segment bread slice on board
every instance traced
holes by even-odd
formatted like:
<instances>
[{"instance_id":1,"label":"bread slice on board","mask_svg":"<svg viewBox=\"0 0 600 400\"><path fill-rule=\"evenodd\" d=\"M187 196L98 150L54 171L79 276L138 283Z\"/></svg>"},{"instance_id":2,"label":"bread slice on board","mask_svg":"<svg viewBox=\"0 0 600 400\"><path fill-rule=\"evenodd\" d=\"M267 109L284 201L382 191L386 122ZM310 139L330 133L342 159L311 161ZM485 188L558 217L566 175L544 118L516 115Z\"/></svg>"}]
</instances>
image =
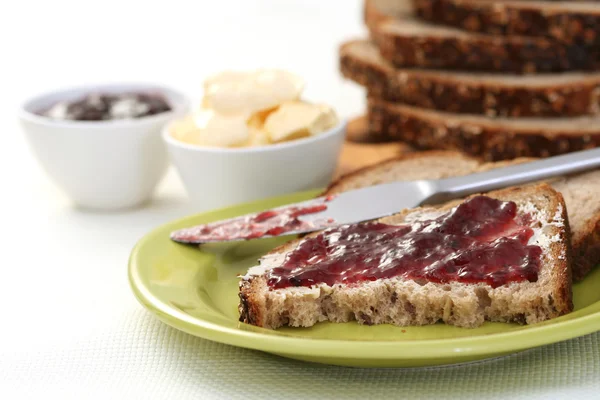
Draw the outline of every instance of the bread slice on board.
<instances>
[{"instance_id":1,"label":"bread slice on board","mask_svg":"<svg viewBox=\"0 0 600 400\"><path fill-rule=\"evenodd\" d=\"M564 73L529 75L503 74L492 74L404 68L399 70L381 56L375 44L367 40L355 40L344 43L339 50L341 72L345 77L365 86L371 96L394 102L400 102L414 106L456 113L484 114L490 116L536 117L547 116L574 116L600 114L600 73Z\"/></svg>"},{"instance_id":2,"label":"bread slice on board","mask_svg":"<svg viewBox=\"0 0 600 400\"><path fill-rule=\"evenodd\" d=\"M412 0L417 15L431 22L449 25L471 31L505 35L542 36L548 37L567 43L581 43L589 45L595 45L600 43L600 3L594 2L550 1L500 1L478 0Z\"/></svg>"},{"instance_id":3,"label":"bread slice on board","mask_svg":"<svg viewBox=\"0 0 600 400\"><path fill-rule=\"evenodd\" d=\"M402 16L402 12L394 12L395 18L378 17L379 22L371 26L371 33L380 50L382 56L399 67L413 67L522 73L571 71L572 70L592 70L600 68L600 49L596 46L587 46L576 44L568 44L540 37L512 36L498 36L468 32L460 29L431 24L414 18L410 12ZM393 1L397 3L410 0L365 0L373 4L366 9L379 9L381 4Z\"/></svg>"},{"instance_id":4,"label":"bread slice on board","mask_svg":"<svg viewBox=\"0 0 600 400\"><path fill-rule=\"evenodd\" d=\"M512 188L489 193L489 197L516 203L520 214L531 214L533 228L536 233L529 243L542 249L541 267L536 281L511 282L494 288L486 283L474 283L417 281L400 277L396 277L346 284L323 284L273 289L267 285L268 271L281 265L287 254L301 243L320 233L313 234L275 249L260 260L260 265L249 270L240 283L240 321L266 328L274 329L284 325L307 327L321 321L344 322L355 320L363 324L427 325L440 321L462 327L477 327L486 320L504 322L535 323L562 315L572 310L570 263L569 226L562 196L547 184L518 188ZM392 225L412 224L449 211L459 203L454 202L443 206L406 210L394 216L383 218L381 222Z\"/></svg>"},{"instance_id":5,"label":"bread slice on board","mask_svg":"<svg viewBox=\"0 0 600 400\"><path fill-rule=\"evenodd\" d=\"M456 114L415 107L371 98L368 102L368 113L370 133L383 139L394 138L422 149L434 149L457 150L492 161L522 157L546 157L600 146L600 117L544 118L493 118L469 114Z\"/></svg>"},{"instance_id":6,"label":"bread slice on board","mask_svg":"<svg viewBox=\"0 0 600 400\"><path fill-rule=\"evenodd\" d=\"M509 165L534 160L529 158L521 158L509 161L491 162L485 163L476 158L454 151L425 151L400 156L353 172L333 182L323 195L329 195L378 184L405 180L409 181L423 179L440 179L471 174ZM572 236L573 260L573 277L575 281L581 280L595 267L600 263L600 199L597 195L600 191L600 170L597 170L552 180L549 184L562 194L567 208Z\"/></svg>"}]
</instances>

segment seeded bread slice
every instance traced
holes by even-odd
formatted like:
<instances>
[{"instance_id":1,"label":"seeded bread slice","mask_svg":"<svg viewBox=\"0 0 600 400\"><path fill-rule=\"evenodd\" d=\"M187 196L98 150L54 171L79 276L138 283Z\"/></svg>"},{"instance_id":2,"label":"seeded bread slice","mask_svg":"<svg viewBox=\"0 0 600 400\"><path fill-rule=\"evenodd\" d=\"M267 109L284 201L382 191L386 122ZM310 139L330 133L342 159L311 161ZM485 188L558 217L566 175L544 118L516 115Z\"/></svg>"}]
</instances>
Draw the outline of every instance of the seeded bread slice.
<instances>
[{"instance_id":1,"label":"seeded bread slice","mask_svg":"<svg viewBox=\"0 0 600 400\"><path fill-rule=\"evenodd\" d=\"M595 2L551 1L501 1L479 0L412 0L417 15L431 22L449 25L471 31L505 35L541 36L553 38L565 43L583 43L589 45L595 45L600 43L600 4Z\"/></svg>"},{"instance_id":2,"label":"seeded bread slice","mask_svg":"<svg viewBox=\"0 0 600 400\"><path fill-rule=\"evenodd\" d=\"M373 135L382 139L394 138L422 149L436 149L457 150L492 161L522 157L544 157L597 147L600 145L600 117L546 118L496 118L467 114L456 114L414 107L397 103L393 103L371 98L368 102L369 131Z\"/></svg>"},{"instance_id":3,"label":"seeded bread slice","mask_svg":"<svg viewBox=\"0 0 600 400\"><path fill-rule=\"evenodd\" d=\"M410 67L435 68L457 70L468 70L522 73L569 71L576 70L594 70L600 68L600 53L597 46L587 46L576 44L567 44L541 37L509 36L495 36L486 34L472 33L458 29L431 24L414 18L411 13L404 14L398 11L393 13L397 18L376 17L381 22L371 25L371 34L378 46L383 57L401 68ZM384 3L394 1L399 4L409 0L365 0L373 4L366 9L377 9Z\"/></svg>"},{"instance_id":4,"label":"seeded bread slice","mask_svg":"<svg viewBox=\"0 0 600 400\"><path fill-rule=\"evenodd\" d=\"M307 327L321 321L344 322L355 320L367 325L387 323L403 326L432 324L440 321L457 326L470 328L479 326L485 321L514 322L531 324L560 316L572 310L569 233L569 226L562 196L546 184L508 189L489 193L489 197L516 202L520 213L532 214L535 234L530 243L542 247L542 266L536 282L515 282L495 288L484 283L470 284L455 282L443 284L417 282L399 277L358 283L350 285L336 284L332 286L321 284L310 287L295 287L271 290L267 284L266 271L280 265L288 252L296 247L302 239L291 242L276 249L262 258L258 267L252 268L240 283L240 321L266 328L274 329L284 325ZM429 218L449 210L461 202L454 202L444 206L412 209L380 220L388 224L406 224Z\"/></svg>"},{"instance_id":5,"label":"seeded bread slice","mask_svg":"<svg viewBox=\"0 0 600 400\"><path fill-rule=\"evenodd\" d=\"M600 113L600 73L565 73L530 75L526 76L511 74L491 74L403 68L399 70L381 56L375 44L367 40L356 40L342 44L339 52L341 72L345 77L365 86L371 96L394 102L400 102L414 106L458 113L484 114L490 116L530 117L535 116L571 116L592 115Z\"/></svg>"},{"instance_id":6,"label":"seeded bread slice","mask_svg":"<svg viewBox=\"0 0 600 400\"><path fill-rule=\"evenodd\" d=\"M437 179L460 176L533 160L532 158L519 158L514 160L485 163L476 158L454 151L438 151L434 150L407 154L366 167L346 175L334 181L323 195L328 195L378 184L404 180ZM573 277L575 281L581 280L596 266L600 263L600 201L597 194L600 190L600 170L596 170L553 180L550 182L553 188L562 194L567 208L572 236L573 260Z\"/></svg>"}]
</instances>

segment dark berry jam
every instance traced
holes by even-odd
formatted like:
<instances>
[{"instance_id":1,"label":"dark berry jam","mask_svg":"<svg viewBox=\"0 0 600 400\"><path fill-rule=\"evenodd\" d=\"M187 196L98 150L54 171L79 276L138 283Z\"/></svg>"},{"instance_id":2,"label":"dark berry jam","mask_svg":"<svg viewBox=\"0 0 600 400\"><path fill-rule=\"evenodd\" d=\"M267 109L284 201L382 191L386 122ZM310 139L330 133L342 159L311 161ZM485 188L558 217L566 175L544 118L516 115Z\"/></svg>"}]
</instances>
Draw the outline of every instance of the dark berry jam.
<instances>
[{"instance_id":1,"label":"dark berry jam","mask_svg":"<svg viewBox=\"0 0 600 400\"><path fill-rule=\"evenodd\" d=\"M309 286L320 283L331 285L352 283L397 277L423 282L445 283L449 282L486 283L494 288L511 282L536 281L540 267L542 250L539 246L527 244L534 231L523 223L523 216L517 216L517 205L513 202L504 202L484 196L477 196L466 201L450 211L434 219L420 221L407 225L394 226L376 222L341 226L327 229L317 236L303 240L296 249L288 254L282 265L270 271L268 285L275 289L293 286Z\"/></svg>"},{"instance_id":2,"label":"dark berry jam","mask_svg":"<svg viewBox=\"0 0 600 400\"><path fill-rule=\"evenodd\" d=\"M167 101L162 95L147 93L132 93L112 94L92 93L74 101L57 103L50 108L40 113L42 115L54 119L65 120L88 121L96 121L139 118L170 111L171 107Z\"/></svg>"},{"instance_id":3,"label":"dark berry jam","mask_svg":"<svg viewBox=\"0 0 600 400\"><path fill-rule=\"evenodd\" d=\"M224 240L249 239L259 238L268 235L279 235L288 232L299 230L310 229L313 225L309 222L300 220L299 216L316 213L327 210L327 205L322 203L300 207L286 207L267 211L257 214L252 217L242 217L231 220L198 226L174 232L170 235L172 239L179 242L190 243L199 243ZM326 221L330 223L334 221Z\"/></svg>"}]
</instances>

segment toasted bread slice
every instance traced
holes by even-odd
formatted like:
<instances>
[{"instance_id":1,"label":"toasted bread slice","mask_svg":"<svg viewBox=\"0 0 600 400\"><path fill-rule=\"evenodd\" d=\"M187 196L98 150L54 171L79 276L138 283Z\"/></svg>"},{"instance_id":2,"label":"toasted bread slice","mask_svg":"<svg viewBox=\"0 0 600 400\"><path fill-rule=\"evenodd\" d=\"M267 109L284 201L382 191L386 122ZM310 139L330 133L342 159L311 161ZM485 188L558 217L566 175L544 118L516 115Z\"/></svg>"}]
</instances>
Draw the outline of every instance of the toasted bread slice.
<instances>
[{"instance_id":1,"label":"toasted bread slice","mask_svg":"<svg viewBox=\"0 0 600 400\"><path fill-rule=\"evenodd\" d=\"M532 117L549 117L594 115L600 113L600 73L563 73L530 75L504 74L494 74L403 68L396 68L381 56L378 49L373 42L366 40L355 40L344 43L339 49L340 69L345 77L358 83L366 88L370 96L393 102L399 102L419 107L455 113L482 114L489 116Z\"/></svg>"},{"instance_id":2,"label":"toasted bread slice","mask_svg":"<svg viewBox=\"0 0 600 400\"><path fill-rule=\"evenodd\" d=\"M526 1L450 0L412 0L417 15L431 22L443 24L475 32L483 32L491 34L534 36L544 36L568 43L584 43L588 45L595 45L600 43L600 4L592 2L554 1Z\"/></svg>"},{"instance_id":3,"label":"toasted bread slice","mask_svg":"<svg viewBox=\"0 0 600 400\"><path fill-rule=\"evenodd\" d=\"M349 174L332 183L324 195L328 195L378 184L404 180L439 179L470 174L517 163L527 162L534 159L523 158L507 161L485 163L477 159L459 152L449 151L427 151L408 154L367 167ZM573 277L575 281L581 280L596 266L600 263L600 203L597 194L600 189L600 169L554 180L550 184L563 195L569 217L573 252Z\"/></svg>"},{"instance_id":4,"label":"toasted bread slice","mask_svg":"<svg viewBox=\"0 0 600 400\"><path fill-rule=\"evenodd\" d=\"M542 37L512 36L498 36L469 32L454 28L432 24L415 18L409 0L367 0L366 10L379 10L377 11L366 11L367 17L377 21L370 24L371 33L381 52L382 56L399 67L413 67L522 73L569 71L573 70L597 70L600 66L600 56L597 46L586 46L582 44L568 44Z\"/></svg>"},{"instance_id":5,"label":"toasted bread slice","mask_svg":"<svg viewBox=\"0 0 600 400\"><path fill-rule=\"evenodd\" d=\"M291 242L274 250L262 258L258 267L251 268L240 284L240 321L267 328L274 329L284 325L307 327L321 321L346 322L354 320L364 324L426 325L440 321L462 327L478 327L486 320L532 324L562 315L572 310L569 232L566 210L561 194L544 184L491 192L487 196L505 201L515 201L520 215L529 214L535 234L528 243L542 249L540 270L536 281L513 282L496 287L483 283L448 282L444 283L420 282L400 277L396 277L346 284L318 284L308 287L295 287L272 289L267 284L269 270L281 265L287 254L298 246L301 241L314 237L317 233ZM460 201L437 207L427 207L408 210L379 221L392 225L412 224L446 212L458 205Z\"/></svg>"},{"instance_id":6,"label":"toasted bread slice","mask_svg":"<svg viewBox=\"0 0 600 400\"><path fill-rule=\"evenodd\" d=\"M510 159L518 157L547 157L600 146L600 117L530 118L494 118L469 114L457 114L415 107L371 98L368 102L369 131L371 135L386 139L394 138L423 149L434 149L457 150L492 161Z\"/></svg>"}]
</instances>

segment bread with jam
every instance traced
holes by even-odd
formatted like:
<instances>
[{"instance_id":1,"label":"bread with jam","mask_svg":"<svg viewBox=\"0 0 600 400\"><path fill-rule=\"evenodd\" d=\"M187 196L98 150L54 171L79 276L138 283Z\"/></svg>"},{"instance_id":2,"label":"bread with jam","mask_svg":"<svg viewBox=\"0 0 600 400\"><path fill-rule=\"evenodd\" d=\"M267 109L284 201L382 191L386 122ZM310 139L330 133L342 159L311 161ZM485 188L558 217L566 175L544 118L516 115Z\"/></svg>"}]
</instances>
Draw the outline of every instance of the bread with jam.
<instances>
[{"instance_id":1,"label":"bread with jam","mask_svg":"<svg viewBox=\"0 0 600 400\"><path fill-rule=\"evenodd\" d=\"M282 326L309 327L320 321L346 322L355 320L363 324L425 325L440 322L470 328L479 326L486 321L516 322L531 325L572 311L570 230L563 197L546 183L491 192L435 207L416 208L372 222L343 226L311 234L283 245L262 257L258 266L250 269L240 282L240 321L266 328L274 329Z\"/></svg>"}]
</instances>

